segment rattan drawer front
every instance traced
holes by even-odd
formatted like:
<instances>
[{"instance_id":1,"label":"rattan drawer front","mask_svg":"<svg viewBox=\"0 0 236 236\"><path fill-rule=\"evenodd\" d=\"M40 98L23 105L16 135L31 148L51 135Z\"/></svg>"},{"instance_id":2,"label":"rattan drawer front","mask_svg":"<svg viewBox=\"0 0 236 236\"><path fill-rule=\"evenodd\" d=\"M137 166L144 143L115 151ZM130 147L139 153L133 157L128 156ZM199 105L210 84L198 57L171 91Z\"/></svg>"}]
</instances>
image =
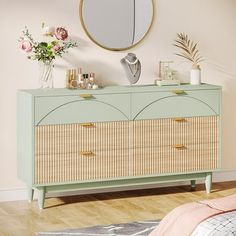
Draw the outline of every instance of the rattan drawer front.
<instances>
[{"instance_id":1,"label":"rattan drawer front","mask_svg":"<svg viewBox=\"0 0 236 236\"><path fill-rule=\"evenodd\" d=\"M137 148L132 150L133 154L133 161L132 159L133 167L133 176L144 175L152 175L170 173L176 173L193 172L206 171L213 170L218 168L218 143L206 143L204 144L186 145L182 148L176 148L172 146L168 146L147 148Z\"/></svg>"},{"instance_id":2,"label":"rattan drawer front","mask_svg":"<svg viewBox=\"0 0 236 236\"><path fill-rule=\"evenodd\" d=\"M90 180L112 178L126 176L128 175L129 161L128 153L129 141L128 142L129 135L128 122L106 122L102 123L92 123L57 125L41 126L35 127L35 183L38 184L47 183L72 182L83 180Z\"/></svg>"},{"instance_id":3,"label":"rattan drawer front","mask_svg":"<svg viewBox=\"0 0 236 236\"><path fill-rule=\"evenodd\" d=\"M218 142L219 116L208 116L206 117L180 118L171 118L151 120L145 120L135 121L132 123L131 130L133 140L132 141L133 148L148 147L158 147L171 145L184 143L186 144L207 143L211 143Z\"/></svg>"},{"instance_id":4,"label":"rattan drawer front","mask_svg":"<svg viewBox=\"0 0 236 236\"><path fill-rule=\"evenodd\" d=\"M125 122L111 122L93 123L92 126L88 126L81 124L80 131L81 129L81 137L82 137L79 143L79 145L82 150L86 149L99 150L105 150L124 149L128 149L129 147L129 122L123 121Z\"/></svg>"},{"instance_id":5,"label":"rattan drawer front","mask_svg":"<svg viewBox=\"0 0 236 236\"><path fill-rule=\"evenodd\" d=\"M68 155L63 154L51 155L36 156L35 169L35 184L47 184L54 183L73 182L90 180L111 179L128 176L129 166L129 152L126 148L121 150L105 151L96 152L89 154L88 153L84 155L80 153L72 153Z\"/></svg>"},{"instance_id":6,"label":"rattan drawer front","mask_svg":"<svg viewBox=\"0 0 236 236\"><path fill-rule=\"evenodd\" d=\"M127 149L129 144L129 127L129 122L106 122L102 123L86 123L80 124L39 126L35 128L35 155L44 155L73 153L77 153L80 151L85 151L90 150L95 151L104 150L123 149Z\"/></svg>"}]
</instances>

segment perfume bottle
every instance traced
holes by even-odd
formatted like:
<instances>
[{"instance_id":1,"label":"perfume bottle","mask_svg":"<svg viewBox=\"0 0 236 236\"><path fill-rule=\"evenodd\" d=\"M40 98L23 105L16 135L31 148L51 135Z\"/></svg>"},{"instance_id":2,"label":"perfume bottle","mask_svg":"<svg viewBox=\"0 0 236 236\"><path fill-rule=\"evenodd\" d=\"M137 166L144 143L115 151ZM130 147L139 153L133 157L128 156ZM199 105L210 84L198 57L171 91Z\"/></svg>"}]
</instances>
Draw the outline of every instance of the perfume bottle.
<instances>
[{"instance_id":1,"label":"perfume bottle","mask_svg":"<svg viewBox=\"0 0 236 236\"><path fill-rule=\"evenodd\" d=\"M85 88L87 89L91 89L91 87L89 81L89 74L84 74L84 78Z\"/></svg>"},{"instance_id":2,"label":"perfume bottle","mask_svg":"<svg viewBox=\"0 0 236 236\"><path fill-rule=\"evenodd\" d=\"M72 89L76 89L78 87L77 74L76 70L74 69L72 69L70 75L70 88Z\"/></svg>"},{"instance_id":3,"label":"perfume bottle","mask_svg":"<svg viewBox=\"0 0 236 236\"><path fill-rule=\"evenodd\" d=\"M92 86L95 84L95 73L90 73L89 76L89 81Z\"/></svg>"},{"instance_id":4,"label":"perfume bottle","mask_svg":"<svg viewBox=\"0 0 236 236\"><path fill-rule=\"evenodd\" d=\"M81 73L79 77L79 82L80 80L79 84L79 88L84 89L86 89L86 83L85 78L85 74L83 74Z\"/></svg>"},{"instance_id":5,"label":"perfume bottle","mask_svg":"<svg viewBox=\"0 0 236 236\"><path fill-rule=\"evenodd\" d=\"M88 78L87 79L87 87L86 85L87 89L92 89L94 84L94 80L95 74L94 73L90 73Z\"/></svg>"},{"instance_id":6,"label":"perfume bottle","mask_svg":"<svg viewBox=\"0 0 236 236\"><path fill-rule=\"evenodd\" d=\"M68 88L69 90L70 86L70 69L67 69L66 72L66 88Z\"/></svg>"},{"instance_id":7,"label":"perfume bottle","mask_svg":"<svg viewBox=\"0 0 236 236\"><path fill-rule=\"evenodd\" d=\"M77 79L79 84L82 83L83 79L82 68L78 68L78 70Z\"/></svg>"}]
</instances>

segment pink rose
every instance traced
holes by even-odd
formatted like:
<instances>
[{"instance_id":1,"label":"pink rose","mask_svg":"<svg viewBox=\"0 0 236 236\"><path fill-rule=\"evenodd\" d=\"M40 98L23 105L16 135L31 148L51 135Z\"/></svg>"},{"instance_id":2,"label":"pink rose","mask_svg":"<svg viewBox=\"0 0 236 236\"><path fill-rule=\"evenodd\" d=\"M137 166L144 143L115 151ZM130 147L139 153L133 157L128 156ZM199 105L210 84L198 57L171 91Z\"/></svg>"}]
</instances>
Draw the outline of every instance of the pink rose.
<instances>
[{"instance_id":1,"label":"pink rose","mask_svg":"<svg viewBox=\"0 0 236 236\"><path fill-rule=\"evenodd\" d=\"M60 45L57 44L53 46L53 50L57 52L58 51L61 49Z\"/></svg>"},{"instance_id":2,"label":"pink rose","mask_svg":"<svg viewBox=\"0 0 236 236\"><path fill-rule=\"evenodd\" d=\"M20 48L24 51L28 53L29 52L31 52L33 47L32 48L32 43L30 41L26 40L22 40L20 46Z\"/></svg>"},{"instance_id":3,"label":"pink rose","mask_svg":"<svg viewBox=\"0 0 236 236\"><path fill-rule=\"evenodd\" d=\"M64 40L68 37L68 33L66 29L62 27L57 27L55 30L54 34L57 39L60 40Z\"/></svg>"}]
</instances>

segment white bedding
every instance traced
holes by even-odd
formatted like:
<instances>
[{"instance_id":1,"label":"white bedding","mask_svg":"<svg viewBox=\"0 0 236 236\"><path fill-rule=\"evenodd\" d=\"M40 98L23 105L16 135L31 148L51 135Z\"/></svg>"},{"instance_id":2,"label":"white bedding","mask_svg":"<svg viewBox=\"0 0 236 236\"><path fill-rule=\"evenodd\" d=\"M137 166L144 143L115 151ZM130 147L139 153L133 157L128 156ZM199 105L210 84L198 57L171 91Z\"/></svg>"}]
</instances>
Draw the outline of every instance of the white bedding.
<instances>
[{"instance_id":1,"label":"white bedding","mask_svg":"<svg viewBox=\"0 0 236 236\"><path fill-rule=\"evenodd\" d=\"M233 212L230 212L218 215L211 217L204 221L199 224L191 235L192 236L236 236L236 211L231 211Z\"/></svg>"}]
</instances>

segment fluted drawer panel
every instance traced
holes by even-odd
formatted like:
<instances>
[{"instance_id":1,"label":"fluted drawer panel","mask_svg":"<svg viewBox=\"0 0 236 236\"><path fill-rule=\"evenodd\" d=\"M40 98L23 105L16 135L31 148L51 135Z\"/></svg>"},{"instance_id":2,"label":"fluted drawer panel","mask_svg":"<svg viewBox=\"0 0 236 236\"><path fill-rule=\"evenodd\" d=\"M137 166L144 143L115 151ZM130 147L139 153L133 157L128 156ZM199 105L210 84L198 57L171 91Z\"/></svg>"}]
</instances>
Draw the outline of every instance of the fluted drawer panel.
<instances>
[{"instance_id":1,"label":"fluted drawer panel","mask_svg":"<svg viewBox=\"0 0 236 236\"><path fill-rule=\"evenodd\" d=\"M103 150L107 150L120 149L129 148L129 122L125 121L123 122L112 122L92 123L92 127L88 126L80 126L82 139L80 141L80 145L81 149Z\"/></svg>"},{"instance_id":2,"label":"fluted drawer panel","mask_svg":"<svg viewBox=\"0 0 236 236\"><path fill-rule=\"evenodd\" d=\"M198 117L179 119L170 119L146 120L134 122L132 127L133 139L132 158L133 156L133 175L147 175L167 173L178 173L208 170L213 170L218 168L219 137L218 128L219 116L211 116L209 117Z\"/></svg>"},{"instance_id":3,"label":"fluted drawer panel","mask_svg":"<svg viewBox=\"0 0 236 236\"><path fill-rule=\"evenodd\" d=\"M186 144L207 143L211 143L218 142L218 130L219 116L206 116L208 117L203 117L181 118L170 118L151 120L144 120L134 121L132 125L133 140L132 141L133 148L147 147L172 145L182 143Z\"/></svg>"},{"instance_id":4,"label":"fluted drawer panel","mask_svg":"<svg viewBox=\"0 0 236 236\"><path fill-rule=\"evenodd\" d=\"M129 122L113 122L91 123L57 125L37 126L35 130L35 136L36 144L35 155L49 155L53 153L74 153L80 151L78 150L84 151L88 149L91 150L103 150L120 149L127 148L129 144Z\"/></svg>"},{"instance_id":5,"label":"fluted drawer panel","mask_svg":"<svg viewBox=\"0 0 236 236\"><path fill-rule=\"evenodd\" d=\"M186 145L182 148L175 148L171 146L154 147L144 148L139 148L133 149L133 176L144 175L150 175L170 173L176 173L193 172L213 170L218 168L218 143L214 142L215 143L206 143L190 145Z\"/></svg>"},{"instance_id":6,"label":"fluted drawer panel","mask_svg":"<svg viewBox=\"0 0 236 236\"><path fill-rule=\"evenodd\" d=\"M92 126L84 126L80 124L60 125L39 126L35 128L35 184L47 183L72 182L83 180L108 179L128 175L129 161L128 141L129 131L127 122L110 122L108 123L96 123Z\"/></svg>"},{"instance_id":7,"label":"fluted drawer panel","mask_svg":"<svg viewBox=\"0 0 236 236\"><path fill-rule=\"evenodd\" d=\"M124 176L128 176L128 165L129 167L128 151L124 149L123 150L103 151L97 152L87 156L84 156L80 154L61 155L59 156L55 155L54 157L48 156L42 156L37 159L36 165L35 184L50 183L72 182L88 180L111 179Z\"/></svg>"}]
</instances>

